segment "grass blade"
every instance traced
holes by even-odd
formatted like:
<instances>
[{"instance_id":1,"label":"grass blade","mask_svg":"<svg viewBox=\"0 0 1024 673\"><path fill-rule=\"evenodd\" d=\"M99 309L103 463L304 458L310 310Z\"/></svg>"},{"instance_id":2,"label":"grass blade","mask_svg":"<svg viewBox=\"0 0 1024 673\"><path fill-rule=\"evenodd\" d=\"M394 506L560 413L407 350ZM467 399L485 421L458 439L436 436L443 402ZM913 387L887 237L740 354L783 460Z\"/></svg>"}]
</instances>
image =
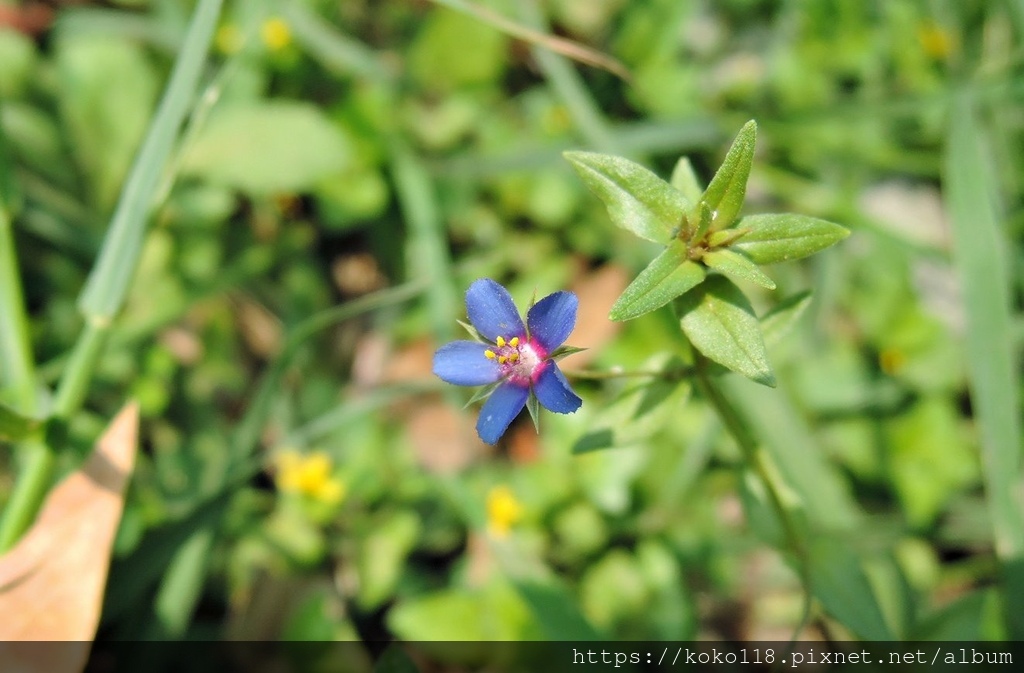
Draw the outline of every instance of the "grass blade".
<instances>
[{"instance_id":1,"label":"grass blade","mask_svg":"<svg viewBox=\"0 0 1024 673\"><path fill-rule=\"evenodd\" d=\"M23 413L31 414L37 411L35 403L35 386L36 378L33 354L29 337L28 325L11 224L11 201L13 197L13 178L6 148L6 142L0 126L0 392Z\"/></svg>"},{"instance_id":2,"label":"grass blade","mask_svg":"<svg viewBox=\"0 0 1024 673\"><path fill-rule=\"evenodd\" d=\"M433 0L436 4L466 13L493 27L514 37L545 48L582 63L604 69L627 81L631 81L631 76L627 68L617 59L567 39L541 32L506 18L484 6L465 0Z\"/></svg>"},{"instance_id":3,"label":"grass blade","mask_svg":"<svg viewBox=\"0 0 1024 673\"><path fill-rule=\"evenodd\" d=\"M606 152L617 153L617 144L598 105L589 92L581 77L564 57L540 47L532 47L531 51L546 79L569 110L580 131L590 145ZM516 5L523 22L538 30L546 30L544 17L536 0L521 0Z\"/></svg>"},{"instance_id":4,"label":"grass blade","mask_svg":"<svg viewBox=\"0 0 1024 673\"><path fill-rule=\"evenodd\" d=\"M200 0L165 92L123 189L96 265L91 272L79 301L80 310L89 318L103 322L111 320L122 306L140 257L146 226L163 173L182 124L194 101L199 80L222 4L222 0Z\"/></svg>"},{"instance_id":5,"label":"grass blade","mask_svg":"<svg viewBox=\"0 0 1024 673\"><path fill-rule=\"evenodd\" d=\"M1024 507L1020 495L1024 490L1021 471L1021 433L1018 370L1013 341L1010 287L1010 261L1006 251L1013 249L998 220L992 186L997 183L986 155L984 131L979 127L971 99L963 94L953 103L943 178L945 201L951 217L954 263L960 280L967 320L966 341L969 384L980 434L983 474L992 522L995 548L1007 578L1006 602L1009 636L1013 639L1024 639L1024 614L1019 609L1024 597Z\"/></svg>"}]
</instances>

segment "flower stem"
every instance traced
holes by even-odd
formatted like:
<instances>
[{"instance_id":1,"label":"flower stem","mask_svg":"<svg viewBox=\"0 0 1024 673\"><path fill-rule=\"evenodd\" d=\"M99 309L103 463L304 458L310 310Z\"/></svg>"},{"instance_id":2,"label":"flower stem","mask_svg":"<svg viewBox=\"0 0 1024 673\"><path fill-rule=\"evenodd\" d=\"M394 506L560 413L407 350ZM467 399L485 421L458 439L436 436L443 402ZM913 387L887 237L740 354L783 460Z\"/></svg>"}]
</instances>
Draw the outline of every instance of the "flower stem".
<instances>
[{"instance_id":1,"label":"flower stem","mask_svg":"<svg viewBox=\"0 0 1024 673\"><path fill-rule=\"evenodd\" d=\"M783 529L787 545L795 556L797 572L804 590L804 598L801 618L793 634L794 641L809 621L811 605L811 578L809 557L805 544L789 511L784 502L778 483L778 477L773 471L767 457L756 441L749 428L723 391L717 386L708 372L709 361L696 350L695 381L702 394L711 405L739 447L748 466L754 470L764 485L772 507Z\"/></svg>"},{"instance_id":2,"label":"flower stem","mask_svg":"<svg viewBox=\"0 0 1024 673\"><path fill-rule=\"evenodd\" d=\"M26 460L0 520L0 553L9 549L32 523L50 486L57 463L57 448L49 445L39 437L25 443ZM51 416L61 422L70 418L80 407L83 401L109 331L108 324L90 321L76 343L68 365L57 389Z\"/></svg>"}]
</instances>

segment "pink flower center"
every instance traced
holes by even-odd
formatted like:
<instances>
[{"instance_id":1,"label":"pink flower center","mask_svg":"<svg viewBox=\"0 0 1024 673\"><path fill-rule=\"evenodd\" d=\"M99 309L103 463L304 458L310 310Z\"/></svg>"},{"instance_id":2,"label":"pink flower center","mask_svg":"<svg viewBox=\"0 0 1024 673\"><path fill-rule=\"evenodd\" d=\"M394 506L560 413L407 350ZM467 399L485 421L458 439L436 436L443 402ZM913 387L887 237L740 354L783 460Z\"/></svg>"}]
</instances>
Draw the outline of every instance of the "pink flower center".
<instances>
[{"instance_id":1,"label":"pink flower center","mask_svg":"<svg viewBox=\"0 0 1024 673\"><path fill-rule=\"evenodd\" d=\"M527 386L533 383L542 371L547 354L539 344L532 340L514 337L506 341L503 337L498 337L496 341L496 348L485 350L485 356L497 362L503 378L509 378L511 382L518 385Z\"/></svg>"}]
</instances>

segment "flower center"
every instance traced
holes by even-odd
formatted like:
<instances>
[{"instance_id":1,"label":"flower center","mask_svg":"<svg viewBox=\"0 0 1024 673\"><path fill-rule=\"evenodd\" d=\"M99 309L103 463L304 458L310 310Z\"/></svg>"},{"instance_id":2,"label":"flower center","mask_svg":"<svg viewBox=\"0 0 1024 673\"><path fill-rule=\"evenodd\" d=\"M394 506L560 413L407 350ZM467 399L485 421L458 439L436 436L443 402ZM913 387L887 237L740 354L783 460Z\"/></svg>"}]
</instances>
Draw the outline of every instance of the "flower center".
<instances>
[{"instance_id":1,"label":"flower center","mask_svg":"<svg viewBox=\"0 0 1024 673\"><path fill-rule=\"evenodd\" d=\"M514 383L525 385L532 383L546 357L544 350L531 340L524 340L519 337L513 337L507 341L499 336L496 340L496 348L485 350L485 356L497 362L503 377L510 377Z\"/></svg>"}]
</instances>

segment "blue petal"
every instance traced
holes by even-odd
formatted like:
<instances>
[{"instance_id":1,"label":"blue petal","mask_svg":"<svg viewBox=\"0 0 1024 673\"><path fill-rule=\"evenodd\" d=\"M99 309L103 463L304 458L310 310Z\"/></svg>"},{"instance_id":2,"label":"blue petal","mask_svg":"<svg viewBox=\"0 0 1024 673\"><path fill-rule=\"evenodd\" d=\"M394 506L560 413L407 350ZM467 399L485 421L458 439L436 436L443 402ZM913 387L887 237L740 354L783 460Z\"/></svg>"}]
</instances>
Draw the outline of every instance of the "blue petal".
<instances>
[{"instance_id":1,"label":"blue petal","mask_svg":"<svg viewBox=\"0 0 1024 673\"><path fill-rule=\"evenodd\" d=\"M470 286L466 293L466 307L470 321L480 334L489 340L494 341L500 336L507 339L525 336L525 329L521 318L511 296L505 288L492 279L479 279Z\"/></svg>"},{"instance_id":2,"label":"blue petal","mask_svg":"<svg viewBox=\"0 0 1024 673\"><path fill-rule=\"evenodd\" d=\"M542 405L550 411L566 414L574 412L582 405L582 400L574 393L565 377L554 362L549 362L544 370L533 384L533 391Z\"/></svg>"},{"instance_id":3,"label":"blue petal","mask_svg":"<svg viewBox=\"0 0 1024 673\"><path fill-rule=\"evenodd\" d=\"M570 292L560 291L545 297L535 304L528 312L527 321L531 338L535 340L549 353L559 347L569 336L575 326L578 303L576 295Z\"/></svg>"},{"instance_id":4,"label":"blue petal","mask_svg":"<svg viewBox=\"0 0 1024 673\"><path fill-rule=\"evenodd\" d=\"M458 385L469 386L483 385L495 382L500 378L500 371L496 361L487 358L484 354L488 346L479 342L461 340L446 344L437 350L433 359L433 373L446 382Z\"/></svg>"},{"instance_id":5,"label":"blue petal","mask_svg":"<svg viewBox=\"0 0 1024 673\"><path fill-rule=\"evenodd\" d=\"M513 419L518 415L525 405L529 392L528 388L507 382L498 386L482 407L476 426L478 434L483 441L489 444L495 444L505 431Z\"/></svg>"}]
</instances>

